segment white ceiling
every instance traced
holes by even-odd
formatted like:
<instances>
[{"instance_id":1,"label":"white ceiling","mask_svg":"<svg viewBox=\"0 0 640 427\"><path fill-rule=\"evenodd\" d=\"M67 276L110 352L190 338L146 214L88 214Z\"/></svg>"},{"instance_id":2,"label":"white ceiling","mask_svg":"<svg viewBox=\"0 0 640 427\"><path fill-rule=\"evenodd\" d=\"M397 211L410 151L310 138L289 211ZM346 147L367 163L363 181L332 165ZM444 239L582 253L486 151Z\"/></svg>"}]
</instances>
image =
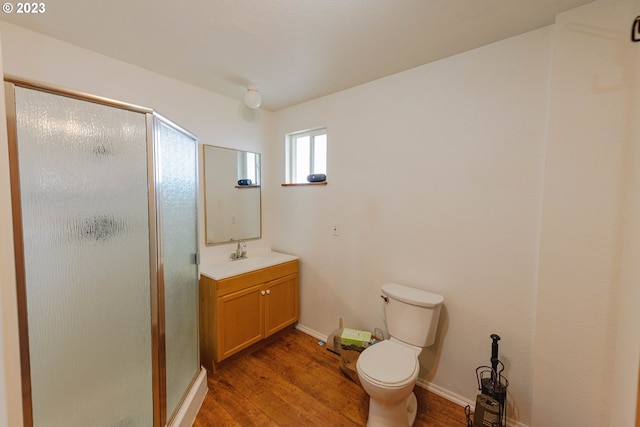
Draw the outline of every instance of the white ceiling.
<instances>
[{"instance_id":1,"label":"white ceiling","mask_svg":"<svg viewBox=\"0 0 640 427\"><path fill-rule=\"evenodd\" d=\"M594 0L172 0L44 0L46 11L42 14L0 13L0 19L207 89L241 100L248 84L257 84L263 96L263 108L274 111L421 65L554 23L555 15Z\"/></svg>"}]
</instances>

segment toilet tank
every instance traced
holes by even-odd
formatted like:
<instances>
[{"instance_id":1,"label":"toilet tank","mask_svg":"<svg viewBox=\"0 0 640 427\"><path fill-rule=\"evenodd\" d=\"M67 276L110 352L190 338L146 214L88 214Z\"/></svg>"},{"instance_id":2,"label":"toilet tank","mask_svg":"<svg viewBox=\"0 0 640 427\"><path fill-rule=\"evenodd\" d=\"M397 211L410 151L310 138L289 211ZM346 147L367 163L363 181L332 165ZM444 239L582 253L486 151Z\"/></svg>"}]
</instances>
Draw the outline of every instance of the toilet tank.
<instances>
[{"instance_id":1,"label":"toilet tank","mask_svg":"<svg viewBox=\"0 0 640 427\"><path fill-rule=\"evenodd\" d=\"M389 283L382 286L381 290L385 300L385 315L388 331L391 336L399 340L417 347L428 347L434 344L441 306L444 300L443 296L423 290L393 283Z\"/></svg>"}]
</instances>

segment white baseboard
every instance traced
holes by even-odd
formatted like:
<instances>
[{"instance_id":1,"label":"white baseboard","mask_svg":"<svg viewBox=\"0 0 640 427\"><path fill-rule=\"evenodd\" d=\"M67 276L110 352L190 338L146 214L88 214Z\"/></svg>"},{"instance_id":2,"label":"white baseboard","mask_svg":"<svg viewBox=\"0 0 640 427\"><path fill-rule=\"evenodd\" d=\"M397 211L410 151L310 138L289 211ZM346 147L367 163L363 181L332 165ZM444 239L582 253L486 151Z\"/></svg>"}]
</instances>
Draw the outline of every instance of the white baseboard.
<instances>
[{"instance_id":1,"label":"white baseboard","mask_svg":"<svg viewBox=\"0 0 640 427\"><path fill-rule=\"evenodd\" d=\"M468 405L470 405L472 409L475 407L475 402L470 401L463 397L439 386L435 384L426 381L418 377L417 385L443 398L464 408Z\"/></svg>"},{"instance_id":2,"label":"white baseboard","mask_svg":"<svg viewBox=\"0 0 640 427\"><path fill-rule=\"evenodd\" d=\"M437 385L418 378L417 385L461 407L461 414L464 414L463 408L469 405L474 412L475 407L475 403L457 394L443 388ZM318 332L303 325L299 324L295 328L300 331L316 338L319 340L326 342L328 336ZM512 419L507 419L507 427L530 427L525 424L519 422Z\"/></svg>"},{"instance_id":3,"label":"white baseboard","mask_svg":"<svg viewBox=\"0 0 640 427\"><path fill-rule=\"evenodd\" d=\"M191 427L193 424L203 402L208 390L207 383L207 372L205 368L202 367L196 379L192 385L179 410L171 422L170 427Z\"/></svg>"},{"instance_id":4,"label":"white baseboard","mask_svg":"<svg viewBox=\"0 0 640 427\"><path fill-rule=\"evenodd\" d=\"M326 343L328 336L327 336L298 323L294 328L300 331L317 339Z\"/></svg>"}]
</instances>

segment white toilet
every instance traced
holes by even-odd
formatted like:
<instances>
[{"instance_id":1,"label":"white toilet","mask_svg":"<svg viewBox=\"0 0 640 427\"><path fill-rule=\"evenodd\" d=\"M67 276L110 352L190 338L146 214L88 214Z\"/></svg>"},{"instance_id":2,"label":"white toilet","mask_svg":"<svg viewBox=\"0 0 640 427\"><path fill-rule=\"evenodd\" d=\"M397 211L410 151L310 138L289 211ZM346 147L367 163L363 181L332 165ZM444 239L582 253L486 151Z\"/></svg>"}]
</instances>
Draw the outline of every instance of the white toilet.
<instances>
[{"instance_id":1,"label":"white toilet","mask_svg":"<svg viewBox=\"0 0 640 427\"><path fill-rule=\"evenodd\" d=\"M430 346L434 343L440 310L444 300L443 296L426 291L392 283L382 285L382 297L385 301L385 315L390 338L369 347L362 352L357 361L356 367L361 384L370 397L367 427L388 427L411 426L415 421L417 409L417 400L413 391L420 368L418 357L422 349Z\"/></svg>"}]
</instances>

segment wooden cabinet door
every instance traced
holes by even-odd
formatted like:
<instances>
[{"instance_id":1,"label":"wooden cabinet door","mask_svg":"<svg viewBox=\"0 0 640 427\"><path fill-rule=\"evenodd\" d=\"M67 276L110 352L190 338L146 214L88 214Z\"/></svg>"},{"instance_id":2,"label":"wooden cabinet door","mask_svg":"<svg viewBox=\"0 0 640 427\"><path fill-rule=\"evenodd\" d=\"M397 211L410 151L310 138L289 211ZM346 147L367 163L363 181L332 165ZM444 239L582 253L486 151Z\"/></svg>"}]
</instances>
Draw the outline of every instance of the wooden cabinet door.
<instances>
[{"instance_id":1,"label":"wooden cabinet door","mask_svg":"<svg viewBox=\"0 0 640 427\"><path fill-rule=\"evenodd\" d=\"M264 298L263 293L264 289L262 283L248 288L219 297L217 303L217 326L218 324L216 358L217 362L259 341L264 338Z\"/></svg>"},{"instance_id":2,"label":"wooden cabinet door","mask_svg":"<svg viewBox=\"0 0 640 427\"><path fill-rule=\"evenodd\" d=\"M298 319L298 309L299 305L298 298L298 274L293 274L265 283L265 338L289 325L295 323Z\"/></svg>"}]
</instances>

